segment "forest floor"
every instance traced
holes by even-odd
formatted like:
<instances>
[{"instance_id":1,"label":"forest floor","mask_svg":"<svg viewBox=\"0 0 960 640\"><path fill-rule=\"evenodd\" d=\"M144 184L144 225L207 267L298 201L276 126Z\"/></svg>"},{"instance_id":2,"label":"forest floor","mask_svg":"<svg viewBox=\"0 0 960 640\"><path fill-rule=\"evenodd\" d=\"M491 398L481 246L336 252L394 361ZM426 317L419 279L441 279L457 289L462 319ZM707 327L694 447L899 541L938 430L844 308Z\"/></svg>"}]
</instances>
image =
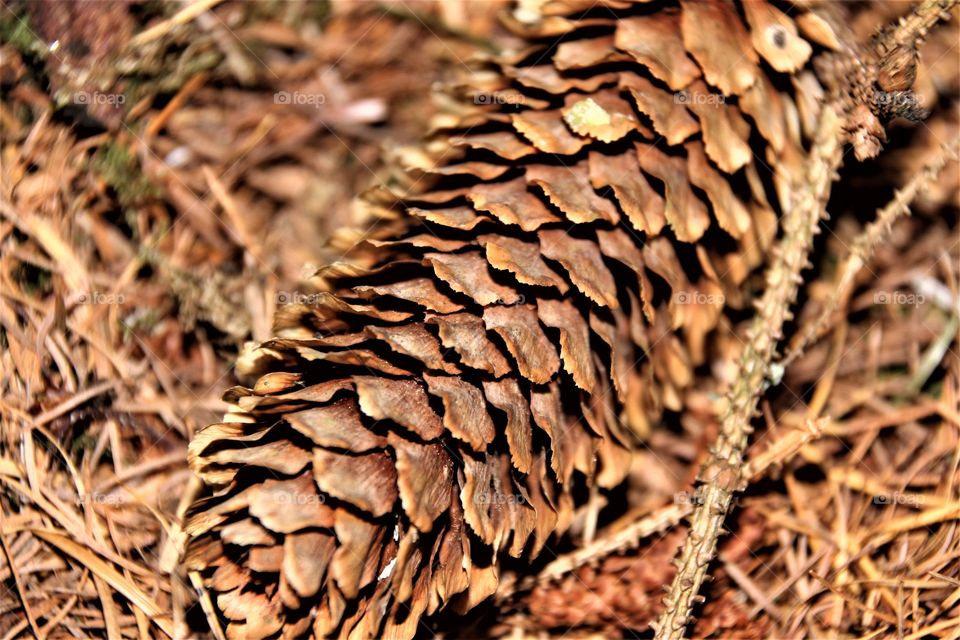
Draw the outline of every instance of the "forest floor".
<instances>
[{"instance_id":1,"label":"forest floor","mask_svg":"<svg viewBox=\"0 0 960 640\"><path fill-rule=\"evenodd\" d=\"M404 183L396 162L424 133L443 101L434 90L481 52L510 37L495 20L501 1L317 2L193 2L177 5L2 0L0 9L0 492L0 640L21 637L180 637L189 616L204 616L191 586L174 570L182 542L178 521L199 488L187 465L187 446L196 430L223 417L222 392L239 382L232 366L254 344L269 337L274 309L314 290L313 273L382 222L354 202L354 196L379 183ZM778 390L763 404L767 428L750 451L751 464L765 477L742 497L734 518L735 534L725 540L696 635L764 637L774 628L813 638L838 630L867 637L955 637L960 631L960 239L957 163L951 162L857 276L854 292L820 329L817 341L791 363ZM533 582L516 585L489 633L634 635L653 619L683 530L652 526L668 511L685 511L684 492L717 426L705 420L698 443L657 434L637 459L633 480L649 492L581 552L559 557ZM854 211L823 234L793 334L819 318L835 290L836 275L875 210L958 134L956 68L951 93L924 124L897 133L884 160L844 173L843 180L862 200L832 202L838 212ZM957 68L955 20L926 46ZM657 481L666 464L681 484Z\"/></svg>"}]
</instances>

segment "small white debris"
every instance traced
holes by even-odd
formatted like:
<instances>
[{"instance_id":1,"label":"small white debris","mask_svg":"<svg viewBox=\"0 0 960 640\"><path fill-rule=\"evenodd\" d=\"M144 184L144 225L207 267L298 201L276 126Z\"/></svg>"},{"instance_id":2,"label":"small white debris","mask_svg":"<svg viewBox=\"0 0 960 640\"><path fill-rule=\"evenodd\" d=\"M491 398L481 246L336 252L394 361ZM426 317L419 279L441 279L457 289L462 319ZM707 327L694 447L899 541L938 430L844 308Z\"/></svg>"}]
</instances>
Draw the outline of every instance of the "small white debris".
<instances>
[{"instance_id":1,"label":"small white debris","mask_svg":"<svg viewBox=\"0 0 960 640\"><path fill-rule=\"evenodd\" d=\"M528 25L534 25L542 20L542 15L540 5L543 3L536 0L519 0L516 7L513 12L514 18L519 22Z\"/></svg>"},{"instance_id":2,"label":"small white debris","mask_svg":"<svg viewBox=\"0 0 960 640\"><path fill-rule=\"evenodd\" d=\"M958 310L957 304L958 302L949 288L941 281L929 275L922 274L911 277L911 284L918 294L925 300L929 300L946 312L954 312Z\"/></svg>"},{"instance_id":3,"label":"small white debris","mask_svg":"<svg viewBox=\"0 0 960 640\"><path fill-rule=\"evenodd\" d=\"M388 564L381 573L378 577L378 581L384 580L390 577L395 566L397 559L395 556Z\"/></svg>"},{"instance_id":4,"label":"small white debris","mask_svg":"<svg viewBox=\"0 0 960 640\"><path fill-rule=\"evenodd\" d=\"M785 367L779 363L772 363L769 368L768 378L771 386L778 386L782 380L785 373Z\"/></svg>"},{"instance_id":5,"label":"small white debris","mask_svg":"<svg viewBox=\"0 0 960 640\"><path fill-rule=\"evenodd\" d=\"M173 168L181 168L187 165L192 160L193 152L187 147L182 145L175 148L167 154L164 161L167 165Z\"/></svg>"}]
</instances>

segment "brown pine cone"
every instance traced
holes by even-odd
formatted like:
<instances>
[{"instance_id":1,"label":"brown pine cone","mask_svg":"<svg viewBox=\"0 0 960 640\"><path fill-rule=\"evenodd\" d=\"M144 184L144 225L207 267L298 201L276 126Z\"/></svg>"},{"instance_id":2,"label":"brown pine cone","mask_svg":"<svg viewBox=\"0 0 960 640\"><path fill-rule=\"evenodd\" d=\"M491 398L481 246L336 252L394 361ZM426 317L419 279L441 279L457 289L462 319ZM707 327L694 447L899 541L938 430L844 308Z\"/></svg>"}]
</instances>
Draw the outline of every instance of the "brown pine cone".
<instances>
[{"instance_id":1,"label":"brown pine cone","mask_svg":"<svg viewBox=\"0 0 960 640\"><path fill-rule=\"evenodd\" d=\"M830 40L829 26L800 9L797 20L766 1L643 3L562 0L526 3L506 19L528 44L484 63L456 90L473 101L442 122L414 171L430 183L423 193L368 196L367 205L393 221L391 236L373 241L369 265L327 269L332 291L284 308L277 319L278 337L260 346L244 366L262 373L254 386L228 392L236 411L199 433L190 447L191 464L214 494L194 505L184 529L192 537L186 567L200 572L230 638L412 637L422 618L448 605L467 611L496 592L503 555L531 559L568 528L586 487L612 488L624 479L631 450L665 409L679 411L697 366L708 360L706 337L717 328L723 309L747 304L746 279L763 261L776 230L779 186L770 176L800 171L801 131L810 126L819 86L807 68L812 49L795 25L821 44Z\"/></svg>"}]
</instances>

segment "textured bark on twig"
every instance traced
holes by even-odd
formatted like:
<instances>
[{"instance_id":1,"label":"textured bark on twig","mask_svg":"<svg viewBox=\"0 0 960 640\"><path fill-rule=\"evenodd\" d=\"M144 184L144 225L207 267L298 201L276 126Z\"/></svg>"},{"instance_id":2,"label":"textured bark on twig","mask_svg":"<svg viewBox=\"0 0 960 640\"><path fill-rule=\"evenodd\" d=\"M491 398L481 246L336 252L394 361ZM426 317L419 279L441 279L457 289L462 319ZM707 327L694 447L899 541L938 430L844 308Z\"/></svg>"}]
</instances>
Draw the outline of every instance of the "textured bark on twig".
<instances>
[{"instance_id":1,"label":"textured bark on twig","mask_svg":"<svg viewBox=\"0 0 960 640\"><path fill-rule=\"evenodd\" d=\"M949 19L949 11L958 4L958 0L925 0L908 15L902 18L896 24L885 30L878 36L876 43L877 50L882 55L891 53L895 48L907 48L915 51L918 44L939 21Z\"/></svg>"},{"instance_id":2,"label":"textured bark on twig","mask_svg":"<svg viewBox=\"0 0 960 640\"><path fill-rule=\"evenodd\" d=\"M560 578L583 566L603 558L638 546L643 540L677 525L692 512L692 506L685 502L669 504L643 517L630 521L621 527L616 524L609 527L613 532L569 553L561 555L545 566L541 572L497 594L499 598L505 599L520 590ZM783 465L791 459L804 447L822 435L822 423L810 420L804 429L798 428L775 440L763 451L755 454L744 466L744 477L748 480L755 480L761 477L774 465Z\"/></svg>"},{"instance_id":3,"label":"textured bark on twig","mask_svg":"<svg viewBox=\"0 0 960 640\"><path fill-rule=\"evenodd\" d=\"M880 96L885 91L909 94L916 72L916 47L933 25L946 18L957 0L926 0L909 15L879 35L872 46L864 50L847 45L839 55L826 56L820 72L829 87L829 101L821 109L806 170L800 184L795 184L782 220L783 235L766 273L766 289L747 335L747 343L739 363L739 371L721 421L721 432L701 473L695 509L691 517L691 529L677 562L678 569L665 600L666 609L655 624L657 640L682 638L710 562L715 557L717 541L734 494L744 488L743 453L752 429L750 422L757 411L758 398L769 383L783 374L771 375L777 342L782 336L783 323L790 317L789 305L794 301L813 236L829 195L830 185L842 161L842 140L849 139L859 160L877 155L885 135L877 116L905 115L883 111L884 101Z\"/></svg>"},{"instance_id":4,"label":"textured bark on twig","mask_svg":"<svg viewBox=\"0 0 960 640\"><path fill-rule=\"evenodd\" d=\"M771 366L784 323L790 316L789 309L796 296L803 269L828 197L830 186L842 159L841 120L831 106L826 105L821 112L815 142L807 161L807 170L802 183L794 185L791 194L792 206L785 211L782 222L783 235L765 276L766 288L746 337L746 345L739 362L739 371L722 418L720 434L701 473L694 512L691 517L691 528L677 562L678 571L670 587L665 601L666 607L655 626L658 639L682 638L693 605L707 573L707 567L715 555L718 537L735 493L742 489L744 464L743 456L760 395L771 380Z\"/></svg>"},{"instance_id":5,"label":"textured bark on twig","mask_svg":"<svg viewBox=\"0 0 960 640\"><path fill-rule=\"evenodd\" d=\"M896 191L894 198L877 212L876 218L854 240L837 273L834 289L817 318L805 325L803 332L791 347L781 364L786 367L802 354L808 345L822 335L832 316L846 303L853 288L855 278L870 259L877 248L888 239L893 223L902 216L909 215L911 204L917 196L935 182L951 157L956 158L960 145L960 140L955 140L950 144L944 146L941 152L919 172L901 189Z\"/></svg>"}]
</instances>

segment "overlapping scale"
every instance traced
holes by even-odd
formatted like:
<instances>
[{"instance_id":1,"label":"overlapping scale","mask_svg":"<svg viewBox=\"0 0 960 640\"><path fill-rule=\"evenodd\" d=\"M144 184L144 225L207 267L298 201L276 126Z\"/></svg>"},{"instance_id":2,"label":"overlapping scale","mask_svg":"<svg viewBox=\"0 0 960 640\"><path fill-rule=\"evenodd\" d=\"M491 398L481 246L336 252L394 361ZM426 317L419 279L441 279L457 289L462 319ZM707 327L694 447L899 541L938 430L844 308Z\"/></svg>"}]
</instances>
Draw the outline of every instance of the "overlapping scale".
<instances>
[{"instance_id":1,"label":"overlapping scale","mask_svg":"<svg viewBox=\"0 0 960 640\"><path fill-rule=\"evenodd\" d=\"M825 24L807 9L788 14L766 1L607 2L604 11L590 11L592 0L523 2L507 21L530 45L491 60L456 87L460 96L495 95L438 120L432 142L406 164L431 187L416 194L369 193L368 205L391 224L391 234L370 240L367 265L331 267L322 274L332 287L311 305L292 305L277 314L278 335L244 360L251 387L230 390L231 420L200 431L190 449L191 464L212 489L190 512L188 569L200 571L230 637L412 637L423 618L449 606L461 611L478 605L498 588L502 555L532 558L571 526L583 485L612 488L625 478L631 448L652 429L663 409L679 410L725 307L746 304L748 276L763 263L776 230L777 186L769 184L770 168L800 158L802 122L817 86L814 75L791 83L809 68L812 44L826 45Z\"/></svg>"}]
</instances>

